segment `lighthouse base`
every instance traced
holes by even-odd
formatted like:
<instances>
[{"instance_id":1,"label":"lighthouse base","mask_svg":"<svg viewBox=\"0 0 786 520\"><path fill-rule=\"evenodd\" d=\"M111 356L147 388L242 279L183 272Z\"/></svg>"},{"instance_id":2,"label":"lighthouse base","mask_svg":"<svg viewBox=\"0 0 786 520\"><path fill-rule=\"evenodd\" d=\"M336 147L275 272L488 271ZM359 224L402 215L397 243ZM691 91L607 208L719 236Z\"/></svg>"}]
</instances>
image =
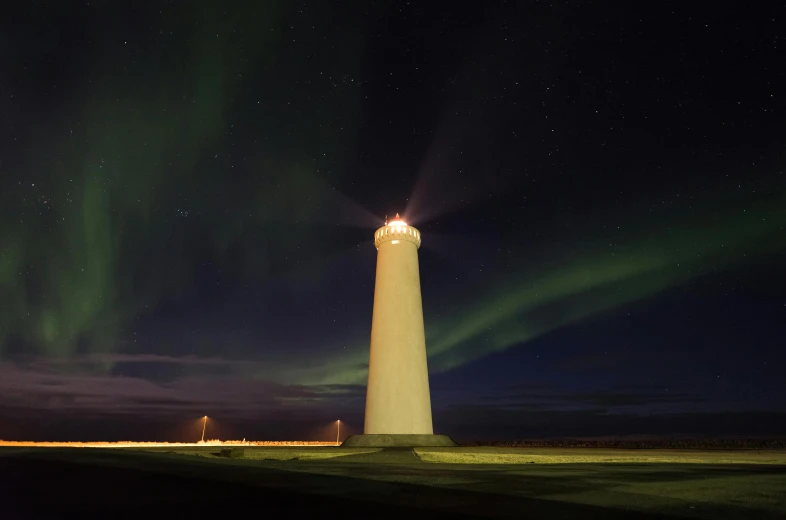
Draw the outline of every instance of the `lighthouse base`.
<instances>
[{"instance_id":1,"label":"lighthouse base","mask_svg":"<svg viewBox=\"0 0 786 520\"><path fill-rule=\"evenodd\" d=\"M342 443L341 447L378 447L382 448L387 447L454 447L458 445L448 436L444 435L422 434L365 434L361 435L351 435Z\"/></svg>"}]
</instances>

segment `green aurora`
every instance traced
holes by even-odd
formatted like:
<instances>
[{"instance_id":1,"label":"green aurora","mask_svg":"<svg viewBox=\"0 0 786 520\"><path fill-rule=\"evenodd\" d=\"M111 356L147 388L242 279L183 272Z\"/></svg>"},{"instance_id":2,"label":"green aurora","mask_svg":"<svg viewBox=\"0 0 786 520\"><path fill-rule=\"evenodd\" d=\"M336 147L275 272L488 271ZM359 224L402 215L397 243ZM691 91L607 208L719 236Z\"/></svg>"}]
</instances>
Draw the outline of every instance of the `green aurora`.
<instances>
[{"instance_id":1,"label":"green aurora","mask_svg":"<svg viewBox=\"0 0 786 520\"><path fill-rule=\"evenodd\" d=\"M499 276L499 284L478 295L469 289L450 310L442 309L441 316L425 315L430 372L444 372L460 367L477 359L527 342L549 332L624 306L640 302L667 289L725 269L751 262L774 253L786 227L786 196L774 190L768 201L751 208L725 206L712 218L684 218L653 229L641 229L637 232L642 238L629 244L618 244L610 250L588 247L578 252L574 248L569 263L558 256L542 258L540 265L531 265L509 280ZM367 345L359 343L352 350L353 354L337 362L327 359L324 365L301 372L300 379L305 384L362 384L366 379ZM602 239L585 238L584 244L603 243ZM428 311L428 293L424 305Z\"/></svg>"},{"instance_id":2,"label":"green aurora","mask_svg":"<svg viewBox=\"0 0 786 520\"><path fill-rule=\"evenodd\" d=\"M325 81L322 97L311 100L305 80L283 95L277 88L277 74L300 77L295 65L306 59L296 50L282 51L281 25L288 22L281 3L272 2L213 23L215 12L196 12L193 38L199 45L173 44L132 75L107 57L96 68L101 75L89 75L88 89L75 91L68 124L41 125L34 137L54 152L27 156L30 185L2 183L3 218L0 227L0 350L21 343L41 355L66 357L78 354L116 351L134 319L185 295L197 267L186 260L197 239L218 265L233 269L249 279L263 282L291 270L286 260L306 243L312 260L300 284L323 277L331 267L324 260L355 239L334 239L347 230L339 226L331 236L321 224L327 208L344 207L362 215L364 201L351 201L332 188L345 157L353 156L363 126L358 113L362 90L357 87L363 47L356 32L339 37L329 63L309 63L309 68L330 70L320 79L309 73L308 82ZM541 244L536 259L499 273L492 283L479 287L467 285L448 306L437 309L432 294L423 294L431 371L444 372L558 329L643 300L676 285L771 254L786 225L786 200L782 187L764 186L756 207L745 207L721 199L710 204L720 209L711 217L673 216L656 226L633 223L631 232L609 249L606 236L591 230L552 250ZM366 330L359 326L356 337L319 349L325 354L283 371L278 366L251 370L249 375L311 384L363 383L368 352ZM228 148L240 111L260 137L252 154L225 157L212 151ZM253 34L265 34L265 44L247 46L230 29L244 16L254 20ZM340 14L324 13L335 18L314 34L314 43L340 23ZM626 220L633 210L617 210L603 221ZM254 179L233 176L235 164L254 172ZM287 108L290 97L305 100L296 112Z\"/></svg>"}]
</instances>

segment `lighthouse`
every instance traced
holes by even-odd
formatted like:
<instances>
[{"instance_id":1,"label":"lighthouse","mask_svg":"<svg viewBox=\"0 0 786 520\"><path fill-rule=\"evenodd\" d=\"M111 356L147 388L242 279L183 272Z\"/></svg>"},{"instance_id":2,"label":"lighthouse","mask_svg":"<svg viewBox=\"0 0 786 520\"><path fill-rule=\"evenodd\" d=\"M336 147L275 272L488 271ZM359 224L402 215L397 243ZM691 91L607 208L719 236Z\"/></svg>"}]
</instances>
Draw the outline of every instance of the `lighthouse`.
<instances>
[{"instance_id":1,"label":"lighthouse","mask_svg":"<svg viewBox=\"0 0 786 520\"><path fill-rule=\"evenodd\" d=\"M364 435L349 436L343 446L454 446L454 442L447 436L433 434L432 418L418 257L418 250L421 244L421 233L396 214L395 218L377 230L374 235L374 244L378 252L377 259L364 424Z\"/></svg>"}]
</instances>

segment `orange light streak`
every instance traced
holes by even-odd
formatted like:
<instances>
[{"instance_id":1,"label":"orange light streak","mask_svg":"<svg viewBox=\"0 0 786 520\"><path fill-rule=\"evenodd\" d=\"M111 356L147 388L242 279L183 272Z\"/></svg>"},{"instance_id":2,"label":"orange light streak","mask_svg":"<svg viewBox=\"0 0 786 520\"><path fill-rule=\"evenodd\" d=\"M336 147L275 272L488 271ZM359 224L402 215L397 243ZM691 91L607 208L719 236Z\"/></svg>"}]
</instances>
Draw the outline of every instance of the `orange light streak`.
<instances>
[{"instance_id":1,"label":"orange light streak","mask_svg":"<svg viewBox=\"0 0 786 520\"><path fill-rule=\"evenodd\" d=\"M230 440L224 441L214 439L201 442L184 443L172 442L142 442L128 441L106 442L45 442L23 441L12 441L0 440L0 447L77 447L110 448L138 448L161 447L188 447L211 446L299 446L303 447L312 446L335 446L335 442L329 441L240 441Z\"/></svg>"}]
</instances>

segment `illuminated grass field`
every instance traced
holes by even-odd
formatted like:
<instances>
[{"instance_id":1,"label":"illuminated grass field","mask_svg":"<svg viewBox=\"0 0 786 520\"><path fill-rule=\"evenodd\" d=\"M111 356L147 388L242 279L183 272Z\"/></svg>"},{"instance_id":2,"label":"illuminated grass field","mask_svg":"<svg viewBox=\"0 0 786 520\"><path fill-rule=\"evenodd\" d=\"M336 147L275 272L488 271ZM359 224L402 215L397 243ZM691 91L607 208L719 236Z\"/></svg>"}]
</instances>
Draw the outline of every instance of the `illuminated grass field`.
<instances>
[{"instance_id":1,"label":"illuminated grass field","mask_svg":"<svg viewBox=\"0 0 786 520\"><path fill-rule=\"evenodd\" d=\"M38 510L43 517L57 517L66 509L73 517L100 512L103 519L119 509L134 517L153 514L180 518L210 512L220 517L231 503L244 504L251 495L268 509L293 515L351 511L362 518L451 518L482 518L519 519L525 510L530 518L594 518L611 519L700 518L705 519L786 518L786 450L702 450L474 447L442 448L343 448L335 445L239 444L217 442L213 444L117 443L109 449L83 443L96 449L22 443L0 448L0 475L4 475L10 497L38 497L23 503ZM68 474L70 478L57 482L42 499L39 488L41 474ZM242 448L242 458L221 456L226 447ZM183 503L191 508L184 517ZM101 491L85 495L84 489Z\"/></svg>"},{"instance_id":2,"label":"illuminated grass field","mask_svg":"<svg viewBox=\"0 0 786 520\"><path fill-rule=\"evenodd\" d=\"M410 450L419 462L439 464L473 465L478 464L584 464L588 463L653 464L763 464L786 465L786 450L701 450L545 448L467 447L441 448L415 448ZM381 454L377 457L369 457L373 454L388 451L377 448L344 448L331 445L297 446L268 445L244 447L243 460L295 461L312 461L333 459L337 462L362 462L387 461ZM212 458L219 454L214 446L189 446L156 447L139 447L153 451L165 450L171 453ZM364 458L357 458L358 455L369 455Z\"/></svg>"},{"instance_id":3,"label":"illuminated grass field","mask_svg":"<svg viewBox=\"0 0 786 520\"><path fill-rule=\"evenodd\" d=\"M549 464L604 463L730 464L771 464L786 465L786 450L686 450L664 449L542 448L493 447L474 446L470 447L450 447L416 448L411 450L420 462L443 464ZM344 457L373 454L383 450L376 448L342 448L333 442L303 441L231 441L209 440L197 443L139 442L126 441L116 442L44 442L0 441L0 446L24 448L110 448L139 450L214 458L220 455L220 449L230 447L243 448L243 459L250 460L293 461L309 461L335 459L339 461Z\"/></svg>"},{"instance_id":4,"label":"illuminated grass field","mask_svg":"<svg viewBox=\"0 0 786 520\"><path fill-rule=\"evenodd\" d=\"M636 463L698 464L771 464L786 465L786 450L685 450L663 449L542 448L492 447L474 446L470 447L453 447L415 448L411 450L420 462L442 464L515 464ZM331 442L293 441L230 441L210 440L202 443L132 442L34 442L0 441L0 446L24 448L109 448L139 450L214 458L220 455L220 448L243 448L243 459L250 460L293 461L340 460L345 457L374 454L383 450L376 448L343 448Z\"/></svg>"},{"instance_id":5,"label":"illuminated grass field","mask_svg":"<svg viewBox=\"0 0 786 520\"><path fill-rule=\"evenodd\" d=\"M379 448L343 448L333 445L318 445L300 446L278 445L267 445L265 446L234 446L244 448L244 453L242 459L264 461L309 461L333 459L353 455L370 454L380 452ZM176 454L212 458L216 458L218 452L214 447L194 446L174 447L174 449L165 449L157 447L151 449L143 448L147 451L165 451ZM228 447L226 444L221 447Z\"/></svg>"},{"instance_id":6,"label":"illuminated grass field","mask_svg":"<svg viewBox=\"0 0 786 520\"><path fill-rule=\"evenodd\" d=\"M786 451L780 450L711 450L605 449L583 448L513 448L491 447L460 447L456 448L416 448L415 451L422 461L434 463L475 464L525 464L529 463L544 464L589 463L682 463L707 464L786 464Z\"/></svg>"}]
</instances>

